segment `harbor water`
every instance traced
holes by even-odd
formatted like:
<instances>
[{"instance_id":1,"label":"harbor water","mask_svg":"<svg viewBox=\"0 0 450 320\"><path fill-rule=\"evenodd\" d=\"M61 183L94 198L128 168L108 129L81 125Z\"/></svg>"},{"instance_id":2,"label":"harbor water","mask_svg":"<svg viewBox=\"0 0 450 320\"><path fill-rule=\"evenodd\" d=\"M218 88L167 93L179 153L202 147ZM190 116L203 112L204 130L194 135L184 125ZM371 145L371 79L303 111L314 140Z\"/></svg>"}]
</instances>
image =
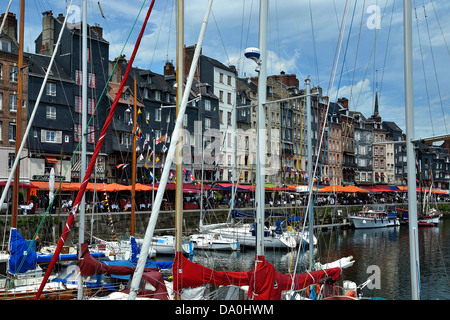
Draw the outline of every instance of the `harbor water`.
<instances>
[{"instance_id":1,"label":"harbor water","mask_svg":"<svg viewBox=\"0 0 450 320\"><path fill-rule=\"evenodd\" d=\"M364 298L382 298L390 300L411 300L411 290L409 244L409 233L408 226L374 229L336 229L325 231L319 231L316 235L318 239L318 245L314 254L315 262L325 263L352 255L355 261L353 266L344 270L340 280L350 280L360 285L370 278L370 284L363 288L362 293ZM438 227L423 227L419 229L420 279L421 300L450 300L450 220L448 216L439 222ZM255 250L246 250L241 252L225 253L196 251L192 261L217 270L242 271L252 271L255 255ZM276 270L280 272L288 272L292 267L303 272L309 256L308 251L302 252L298 261L294 252L280 251L271 249L265 251L266 259L275 266Z\"/></svg>"}]
</instances>

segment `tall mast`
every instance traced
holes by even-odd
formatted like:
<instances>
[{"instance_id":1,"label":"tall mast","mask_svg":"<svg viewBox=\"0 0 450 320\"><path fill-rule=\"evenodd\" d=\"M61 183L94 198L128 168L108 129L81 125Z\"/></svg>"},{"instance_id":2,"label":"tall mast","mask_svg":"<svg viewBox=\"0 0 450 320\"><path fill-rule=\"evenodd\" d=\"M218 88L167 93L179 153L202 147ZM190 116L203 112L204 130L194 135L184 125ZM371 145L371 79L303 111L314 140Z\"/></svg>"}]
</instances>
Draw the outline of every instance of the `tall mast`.
<instances>
[{"instance_id":1,"label":"tall mast","mask_svg":"<svg viewBox=\"0 0 450 320\"><path fill-rule=\"evenodd\" d=\"M182 243L181 239L182 233L182 221L183 209L182 205L183 179L182 162L183 156L182 152L183 146L183 130L181 127L178 141L171 141L171 143L177 143L176 148L175 160L176 166L176 188L175 211L176 216L175 220L176 238L176 252L182 252ZM176 46L177 50L176 61L176 81L177 85L176 104L176 114L178 116L183 94L184 64L184 0L177 0L177 37Z\"/></svg>"},{"instance_id":2,"label":"tall mast","mask_svg":"<svg viewBox=\"0 0 450 320\"><path fill-rule=\"evenodd\" d=\"M312 156L313 152L312 145L312 118L311 109L310 80L308 76L305 81L306 106L307 116L307 157L308 165L307 163L308 181L308 190L311 195L312 191L313 183L314 179L313 177L312 162ZM314 269L313 268L314 230L313 206L310 204L308 204L309 230L309 262L310 270Z\"/></svg>"},{"instance_id":3,"label":"tall mast","mask_svg":"<svg viewBox=\"0 0 450 320\"><path fill-rule=\"evenodd\" d=\"M265 197L265 167L266 151L265 108L267 85L266 64L267 66L267 32L268 10L268 0L260 0L259 36L260 66L258 80L258 104L257 121L258 125L257 132L257 151L256 174L256 187L255 191L256 201L256 211L257 237L256 252L257 256L264 256L264 209Z\"/></svg>"},{"instance_id":4,"label":"tall mast","mask_svg":"<svg viewBox=\"0 0 450 320\"><path fill-rule=\"evenodd\" d=\"M415 172L415 161L414 146L413 142L414 138L414 109L413 86L413 70L412 31L412 9L411 0L404 0L403 12L404 48L405 106L406 130L407 163L408 205L409 227L410 255L411 289L412 300L420 300L420 272L418 244L417 201L416 183Z\"/></svg>"},{"instance_id":5,"label":"tall mast","mask_svg":"<svg viewBox=\"0 0 450 320\"><path fill-rule=\"evenodd\" d=\"M21 133L22 116L23 86L23 54L24 32L24 0L21 0L20 9L20 19L19 42L18 65L18 96L16 116L16 135L15 154L16 158L20 158L20 144L22 136ZM19 194L20 172L20 165L18 162L14 175L13 198L13 214L12 227L17 229L17 220L18 208ZM5 17L6 20L6 14Z\"/></svg>"},{"instance_id":6,"label":"tall mast","mask_svg":"<svg viewBox=\"0 0 450 320\"><path fill-rule=\"evenodd\" d=\"M136 176L136 141L137 119L137 115L136 108L137 110L136 82L136 78L134 78L134 97L133 120L133 135L132 133L133 141L133 148L132 153L133 157L132 162L132 190L131 213L131 236L134 237L135 229L135 208L136 202L135 204Z\"/></svg>"},{"instance_id":7,"label":"tall mast","mask_svg":"<svg viewBox=\"0 0 450 320\"><path fill-rule=\"evenodd\" d=\"M82 7L82 124L81 128L82 132L81 159L81 167L79 177L81 182L86 178L85 174L87 165L86 158L87 139L86 135L87 119L87 90L88 86L87 67L87 33L87 0L83 0ZM80 203L79 234L79 252L82 253L81 246L84 241L85 212L85 196L84 193ZM83 295L83 288L81 278L78 284L78 291L77 296L78 300L81 300Z\"/></svg>"}]
</instances>

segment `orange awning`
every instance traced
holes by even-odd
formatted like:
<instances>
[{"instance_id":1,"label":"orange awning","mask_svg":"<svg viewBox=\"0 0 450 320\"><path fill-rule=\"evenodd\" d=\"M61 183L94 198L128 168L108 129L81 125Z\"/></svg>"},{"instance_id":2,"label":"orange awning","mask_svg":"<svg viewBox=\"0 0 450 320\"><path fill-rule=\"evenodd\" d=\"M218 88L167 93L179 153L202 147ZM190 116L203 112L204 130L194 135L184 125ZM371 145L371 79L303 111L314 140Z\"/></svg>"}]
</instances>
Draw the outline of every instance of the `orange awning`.
<instances>
[{"instance_id":1,"label":"orange awning","mask_svg":"<svg viewBox=\"0 0 450 320\"><path fill-rule=\"evenodd\" d=\"M54 163L54 164L58 162L57 158L55 157L46 156L46 161L49 163Z\"/></svg>"}]
</instances>

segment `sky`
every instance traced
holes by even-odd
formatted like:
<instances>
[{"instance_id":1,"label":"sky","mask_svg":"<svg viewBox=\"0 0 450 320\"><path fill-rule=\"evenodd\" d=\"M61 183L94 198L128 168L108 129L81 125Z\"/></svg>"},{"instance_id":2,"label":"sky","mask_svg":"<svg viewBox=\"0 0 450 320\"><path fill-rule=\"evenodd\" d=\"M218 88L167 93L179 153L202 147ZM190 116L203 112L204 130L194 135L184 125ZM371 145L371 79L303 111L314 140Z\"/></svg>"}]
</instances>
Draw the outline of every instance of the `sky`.
<instances>
[{"instance_id":1,"label":"sky","mask_svg":"<svg viewBox=\"0 0 450 320\"><path fill-rule=\"evenodd\" d=\"M296 74L302 88L306 77L310 76L313 86L321 85L324 95L328 95L332 102L344 96L350 100L350 110L360 112L368 118L373 112L375 89L379 95L379 111L383 121L394 121L405 132L403 45L403 0L269 0L268 51L267 74L278 74L283 71L287 74ZM415 138L449 134L450 126L450 80L448 76L450 69L450 0L413 0L413 45ZM245 59L243 54L246 47L258 47L259 0L215 0L213 4L203 44L203 54L218 60L226 65L236 65L240 77L257 75L254 62ZM88 0L88 25L99 24L103 29L103 36L110 44L110 61L123 52L129 58L151 2L150 0ZM162 74L164 65L167 60L175 62L176 39L175 0L156 0L134 65ZM70 0L27 0L25 19L25 51L34 52L34 41L42 29L42 12L52 10L55 16L66 11ZM184 36L185 44L189 46L196 43L208 0L188 0L184 6L185 13ZM82 0L74 0L68 22L75 22L81 19ZM13 0L10 11L19 14L19 0ZM6 11L7 1L2 1L2 12Z\"/></svg>"}]
</instances>

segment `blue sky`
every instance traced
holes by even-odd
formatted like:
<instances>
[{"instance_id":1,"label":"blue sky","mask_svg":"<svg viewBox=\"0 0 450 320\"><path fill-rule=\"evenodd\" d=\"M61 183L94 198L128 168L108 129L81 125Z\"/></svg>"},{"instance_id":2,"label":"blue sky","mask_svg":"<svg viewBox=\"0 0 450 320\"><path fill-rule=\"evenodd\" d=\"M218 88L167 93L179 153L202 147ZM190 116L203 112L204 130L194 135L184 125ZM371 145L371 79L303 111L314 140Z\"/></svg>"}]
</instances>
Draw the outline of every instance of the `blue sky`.
<instances>
[{"instance_id":1,"label":"blue sky","mask_svg":"<svg viewBox=\"0 0 450 320\"><path fill-rule=\"evenodd\" d=\"M372 114L375 88L377 82L380 96L380 113L383 120L394 121L405 131L403 60L403 0L360 0L355 4L355 0L269 0L268 63L268 74L295 73L303 85L306 76L310 75L314 85L320 85L333 101L338 97L350 98L350 110L362 112L367 118ZM440 0L413 0L413 5L417 10L417 19L413 17L415 126L415 138L450 133L450 80L448 76L450 69L450 1ZM245 47L258 46L258 32L259 0L235 0L221 1L215 0L203 44L203 53L228 65L237 65L240 76L255 76L254 63L243 58ZM138 15L144 0L88 0L88 24L98 23L104 30L104 38L110 42L110 60L119 55L136 18L138 22L123 52L129 58L151 0L146 0L142 12ZM175 60L175 0L157 0L135 62L136 66L161 73L166 60ZM54 14L63 13L70 0L36 0L27 2L25 48L29 51L34 51L34 41L41 30L41 12L52 9ZM208 0L185 0L185 43L190 46L196 42ZM346 21L337 65L335 61L341 22ZM11 12L19 13L19 0L13 0ZM72 20L76 20L80 11L74 10L70 16ZM332 89L330 84L335 67L337 71ZM75 9L81 9L81 0L75 0ZM100 2L105 18L101 16L97 2ZM3 1L1 11L5 11L7 3Z\"/></svg>"}]
</instances>

